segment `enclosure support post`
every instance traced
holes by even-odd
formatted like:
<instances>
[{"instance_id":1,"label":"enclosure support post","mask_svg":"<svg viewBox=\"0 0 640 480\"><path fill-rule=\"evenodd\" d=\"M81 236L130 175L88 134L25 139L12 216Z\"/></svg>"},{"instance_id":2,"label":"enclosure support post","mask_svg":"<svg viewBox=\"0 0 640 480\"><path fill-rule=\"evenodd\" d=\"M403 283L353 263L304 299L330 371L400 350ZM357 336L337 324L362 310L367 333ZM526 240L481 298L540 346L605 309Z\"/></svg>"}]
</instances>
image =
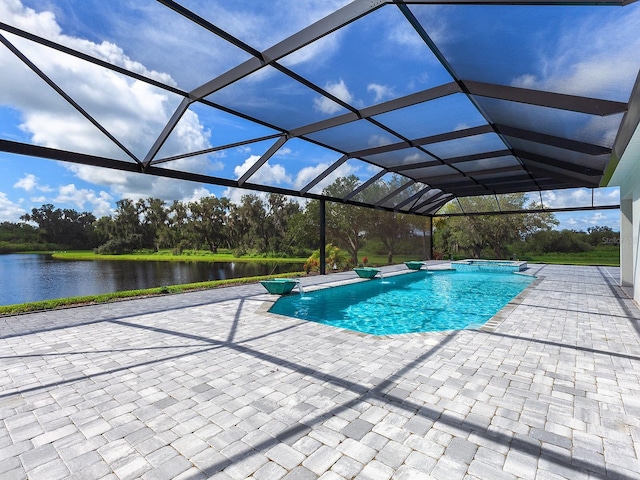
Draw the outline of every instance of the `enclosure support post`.
<instances>
[{"instance_id":1,"label":"enclosure support post","mask_svg":"<svg viewBox=\"0 0 640 480\"><path fill-rule=\"evenodd\" d=\"M320 260L319 268L320 274L323 275L326 273L326 237L325 233L326 227L326 214L325 201L323 198L320 202L319 214L320 218L320 255L319 262Z\"/></svg>"},{"instance_id":2,"label":"enclosure support post","mask_svg":"<svg viewBox=\"0 0 640 480\"><path fill-rule=\"evenodd\" d=\"M626 287L634 287L635 280L634 277L634 244L634 220L633 203L632 199L624 198L620 200L620 285Z\"/></svg>"},{"instance_id":3,"label":"enclosure support post","mask_svg":"<svg viewBox=\"0 0 640 480\"><path fill-rule=\"evenodd\" d=\"M433 260L433 217L429 217L429 229L430 233L429 238L429 260Z\"/></svg>"}]
</instances>

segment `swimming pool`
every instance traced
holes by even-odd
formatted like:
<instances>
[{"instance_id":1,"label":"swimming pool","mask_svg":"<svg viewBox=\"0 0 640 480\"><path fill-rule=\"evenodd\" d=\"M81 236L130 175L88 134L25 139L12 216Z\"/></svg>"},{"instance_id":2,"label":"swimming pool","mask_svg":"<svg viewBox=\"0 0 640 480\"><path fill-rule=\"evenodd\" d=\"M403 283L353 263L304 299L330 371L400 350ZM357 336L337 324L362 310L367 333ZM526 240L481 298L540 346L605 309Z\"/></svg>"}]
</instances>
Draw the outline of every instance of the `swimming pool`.
<instances>
[{"instance_id":1,"label":"swimming pool","mask_svg":"<svg viewBox=\"0 0 640 480\"><path fill-rule=\"evenodd\" d=\"M511 273L496 273L447 271L437 272L416 271L409 273L329 288L282 297L270 308L268 312L375 335L381 335L479 328L533 281L536 277Z\"/></svg>"},{"instance_id":2,"label":"swimming pool","mask_svg":"<svg viewBox=\"0 0 640 480\"><path fill-rule=\"evenodd\" d=\"M505 273L522 271L527 269L527 261L491 260L467 259L451 262L451 265L454 270L467 272L476 271Z\"/></svg>"}]
</instances>

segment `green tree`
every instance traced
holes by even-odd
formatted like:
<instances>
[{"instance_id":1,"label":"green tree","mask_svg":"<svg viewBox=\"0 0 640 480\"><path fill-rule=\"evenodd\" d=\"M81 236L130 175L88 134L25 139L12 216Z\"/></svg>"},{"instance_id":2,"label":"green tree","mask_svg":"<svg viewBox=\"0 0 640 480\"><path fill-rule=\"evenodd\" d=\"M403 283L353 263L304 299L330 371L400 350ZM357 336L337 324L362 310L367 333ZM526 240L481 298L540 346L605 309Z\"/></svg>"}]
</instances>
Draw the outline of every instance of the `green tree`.
<instances>
[{"instance_id":1,"label":"green tree","mask_svg":"<svg viewBox=\"0 0 640 480\"><path fill-rule=\"evenodd\" d=\"M609 245L619 245L619 240L620 232L614 232L610 227L606 226L594 226L588 228L587 231L589 239L589 243L594 246Z\"/></svg>"},{"instance_id":2,"label":"green tree","mask_svg":"<svg viewBox=\"0 0 640 480\"><path fill-rule=\"evenodd\" d=\"M27 223L22 223L2 222L0 225L0 253L9 253L19 251L37 250L46 248L46 244L42 244L42 239L36 227Z\"/></svg>"},{"instance_id":3,"label":"green tree","mask_svg":"<svg viewBox=\"0 0 640 480\"><path fill-rule=\"evenodd\" d=\"M391 264L398 244L401 240L407 238L411 232L412 226L408 216L400 213L381 210L371 210L370 215L370 236L380 241L385 248L387 256L387 263ZM407 179L394 174L389 181L379 180L363 192L369 202L375 203L391 196L384 205L389 207L393 207L416 193L420 187L415 184L407 186Z\"/></svg>"},{"instance_id":4,"label":"green tree","mask_svg":"<svg viewBox=\"0 0 640 480\"><path fill-rule=\"evenodd\" d=\"M14 223L5 221L5 222L0 223L0 241L12 243L37 243L40 239L38 229L27 223Z\"/></svg>"},{"instance_id":5,"label":"green tree","mask_svg":"<svg viewBox=\"0 0 640 480\"><path fill-rule=\"evenodd\" d=\"M534 204L526 205L526 194L522 193L500 195L498 205L495 196L466 197L459 200L463 209L469 215L452 217L434 223L439 230L435 240L438 248L449 254L456 254L459 248L467 252L474 258L482 256L484 251L495 258L506 258L510 244L523 240L526 235L542 230L549 230L558 222L550 212L513 214L500 214L499 211L516 211L526 209L534 209L538 206ZM478 212L497 212L494 214L472 215Z\"/></svg>"},{"instance_id":6,"label":"green tree","mask_svg":"<svg viewBox=\"0 0 640 480\"><path fill-rule=\"evenodd\" d=\"M190 227L197 237L206 243L212 253L217 253L219 248L227 239L227 226L230 207L230 201L226 197L218 198L214 196L202 197L199 201L189 203L188 208L190 215Z\"/></svg>"},{"instance_id":7,"label":"green tree","mask_svg":"<svg viewBox=\"0 0 640 480\"><path fill-rule=\"evenodd\" d=\"M55 208L52 204L45 204L38 208L33 208L31 214L24 214L19 218L25 222L32 222L37 224L39 228L39 232L46 242L58 243L61 237L61 233L64 227L62 219L62 212L59 208Z\"/></svg>"},{"instance_id":8,"label":"green tree","mask_svg":"<svg viewBox=\"0 0 640 480\"><path fill-rule=\"evenodd\" d=\"M177 200L175 200L169 208L168 219L168 239L167 239L173 250L174 254L181 254L184 248L186 248L189 244L189 212L186 204Z\"/></svg>"},{"instance_id":9,"label":"green tree","mask_svg":"<svg viewBox=\"0 0 640 480\"><path fill-rule=\"evenodd\" d=\"M97 220L94 224L94 231L95 245L103 245L115 236L116 229L114 219L110 216L103 216Z\"/></svg>"},{"instance_id":10,"label":"green tree","mask_svg":"<svg viewBox=\"0 0 640 480\"><path fill-rule=\"evenodd\" d=\"M240 253L244 253L251 250L260 253L264 253L269 252L273 239L276 234L274 227L273 218L269 215L268 206L262 198L255 194L249 194L241 196L241 203L234 208L233 215L233 229L238 242L237 247Z\"/></svg>"},{"instance_id":11,"label":"green tree","mask_svg":"<svg viewBox=\"0 0 640 480\"><path fill-rule=\"evenodd\" d=\"M354 265L358 265L358 252L365 245L367 232L371 227L371 209L333 202L327 202L326 209L326 221L327 231L337 242L341 246L349 252ZM347 177L340 177L330 185L324 189L324 195L339 198L343 198L358 187L359 181L355 174Z\"/></svg>"},{"instance_id":12,"label":"green tree","mask_svg":"<svg viewBox=\"0 0 640 480\"><path fill-rule=\"evenodd\" d=\"M117 202L112 224L109 228L111 229L109 240L101 245L97 250L98 253L107 254L118 254L130 252L143 247L144 231L140 219L140 203L136 204L130 199L122 199Z\"/></svg>"},{"instance_id":13,"label":"green tree","mask_svg":"<svg viewBox=\"0 0 640 480\"><path fill-rule=\"evenodd\" d=\"M320 229L319 208L319 200L312 200L307 202L303 210L292 214L288 220L285 242L289 247L294 255L303 256L308 255L310 251L319 248L319 233Z\"/></svg>"},{"instance_id":14,"label":"green tree","mask_svg":"<svg viewBox=\"0 0 640 480\"><path fill-rule=\"evenodd\" d=\"M146 247L152 246L156 253L160 248L169 244L168 222L169 212L164 201L157 198L149 198L145 200L140 200L137 204L139 214L142 219L141 226L144 238L143 242Z\"/></svg>"},{"instance_id":15,"label":"green tree","mask_svg":"<svg viewBox=\"0 0 640 480\"><path fill-rule=\"evenodd\" d=\"M579 232L572 230L565 229L561 231L553 230L545 230L532 233L527 238L526 247L529 252L540 254L549 253L567 253L588 251L594 247L588 243L588 236L583 232Z\"/></svg>"},{"instance_id":16,"label":"green tree","mask_svg":"<svg viewBox=\"0 0 640 480\"><path fill-rule=\"evenodd\" d=\"M38 224L39 232L43 237L45 241L54 244L76 248L86 248L90 246L92 235L92 225L96 220L94 214L87 212L80 213L72 209L66 209L62 210L50 204L46 204L41 207L32 209L31 214L26 214L20 217L24 222L33 222Z\"/></svg>"},{"instance_id":17,"label":"green tree","mask_svg":"<svg viewBox=\"0 0 640 480\"><path fill-rule=\"evenodd\" d=\"M249 222L244 216L242 211L238 205L234 203L231 203L228 218L228 228L227 243L228 247L234 249L235 254L238 256L245 254L248 248L245 244L245 238L248 238L249 234Z\"/></svg>"},{"instance_id":18,"label":"green tree","mask_svg":"<svg viewBox=\"0 0 640 480\"><path fill-rule=\"evenodd\" d=\"M116 237L123 238L132 237L135 235L142 235L142 231L138 208L134 202L130 199L126 198L117 201L114 216L114 233Z\"/></svg>"},{"instance_id":19,"label":"green tree","mask_svg":"<svg viewBox=\"0 0 640 480\"><path fill-rule=\"evenodd\" d=\"M266 219L267 224L272 233L269 240L268 250L275 253L287 253L294 241L295 237L288 236L289 226L292 218L301 212L299 204L295 202L288 200L286 196L279 194L272 193L268 195Z\"/></svg>"},{"instance_id":20,"label":"green tree","mask_svg":"<svg viewBox=\"0 0 640 480\"><path fill-rule=\"evenodd\" d=\"M407 219L411 229L415 232L419 232L419 237L422 249L422 259L430 259L431 251L431 244L432 240L431 236L432 228L431 226L432 218L414 215L408 215Z\"/></svg>"},{"instance_id":21,"label":"green tree","mask_svg":"<svg viewBox=\"0 0 640 480\"><path fill-rule=\"evenodd\" d=\"M395 253L397 245L399 241L408 237L411 231L411 224L407 215L393 212L381 211L375 210L371 212L371 237L379 240L385 248L387 256L387 264L393 263L393 257Z\"/></svg>"}]
</instances>

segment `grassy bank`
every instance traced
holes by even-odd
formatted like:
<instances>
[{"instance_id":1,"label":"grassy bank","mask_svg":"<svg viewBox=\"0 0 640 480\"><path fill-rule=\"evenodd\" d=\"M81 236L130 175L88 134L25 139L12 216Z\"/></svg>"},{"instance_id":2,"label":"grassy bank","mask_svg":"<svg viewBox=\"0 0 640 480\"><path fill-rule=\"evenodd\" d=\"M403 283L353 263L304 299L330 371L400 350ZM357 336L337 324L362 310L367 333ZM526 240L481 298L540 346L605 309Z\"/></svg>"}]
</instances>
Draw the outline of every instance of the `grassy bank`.
<instances>
[{"instance_id":1,"label":"grassy bank","mask_svg":"<svg viewBox=\"0 0 640 480\"><path fill-rule=\"evenodd\" d=\"M5 306L0 306L0 315L13 315L23 313L55 309L73 306L97 304L139 297L182 293L193 291L217 288L228 286L255 283L262 280L279 277L298 277L305 274L301 272L293 272L293 273L265 276L260 276L232 279L219 280L179 285L167 286L145 289L124 291L94 295L64 298L17 304Z\"/></svg>"},{"instance_id":2,"label":"grassy bank","mask_svg":"<svg viewBox=\"0 0 640 480\"><path fill-rule=\"evenodd\" d=\"M535 263L541 263L567 265L604 266L620 266L620 254L619 249L611 249L599 248L588 252L568 253L552 253L536 255L524 255L520 260L526 260Z\"/></svg>"},{"instance_id":3,"label":"grassy bank","mask_svg":"<svg viewBox=\"0 0 640 480\"><path fill-rule=\"evenodd\" d=\"M157 253L145 252L141 253L114 255L105 255L97 254L91 251L67 251L65 252L55 252L51 255L56 259L85 261L100 260L119 261L123 260L136 261L170 261L193 262L248 262L271 263L305 263L308 258L298 257L268 257L250 256L236 257L230 252L213 253L200 251L196 252L187 252L181 255L175 255L168 251L161 251ZM588 252L566 253L530 254L525 254L519 259L536 263L586 265L619 266L619 249L611 248L598 248ZM358 254L360 264L365 256L368 260L368 265L375 266L387 265L387 256L368 252L364 250ZM418 255L412 255L400 254L393 257L393 263L398 264L412 260L424 260ZM455 259L461 259L466 257L455 257Z\"/></svg>"},{"instance_id":4,"label":"grassy bank","mask_svg":"<svg viewBox=\"0 0 640 480\"><path fill-rule=\"evenodd\" d=\"M274 257L246 256L238 257L234 256L232 252L222 251L216 254L204 251L185 251L183 254L175 255L169 250L162 250L158 252L145 252L128 254L110 255L97 254L92 251L75 251L55 252L51 255L56 259L69 260L110 260L119 261L123 260L134 261L170 261L193 262L249 262L272 263L304 263L308 258L290 257Z\"/></svg>"},{"instance_id":5,"label":"grassy bank","mask_svg":"<svg viewBox=\"0 0 640 480\"><path fill-rule=\"evenodd\" d=\"M309 257L275 257L249 256L235 257L232 252L222 251L216 254L207 251L187 252L180 255L175 255L169 251L160 251L159 253L147 252L128 254L111 255L97 254L92 251L76 251L52 252L53 258L64 260L88 261L97 260L110 260L118 261L122 260L137 261L169 261L192 262L247 262L270 263L306 263ZM368 257L368 264L378 266L387 265L387 255L383 254L370 253L366 251L361 251L358 256L361 264L363 257ZM400 254L393 256L393 263L398 264L412 260L421 260L420 255L412 255Z\"/></svg>"}]
</instances>

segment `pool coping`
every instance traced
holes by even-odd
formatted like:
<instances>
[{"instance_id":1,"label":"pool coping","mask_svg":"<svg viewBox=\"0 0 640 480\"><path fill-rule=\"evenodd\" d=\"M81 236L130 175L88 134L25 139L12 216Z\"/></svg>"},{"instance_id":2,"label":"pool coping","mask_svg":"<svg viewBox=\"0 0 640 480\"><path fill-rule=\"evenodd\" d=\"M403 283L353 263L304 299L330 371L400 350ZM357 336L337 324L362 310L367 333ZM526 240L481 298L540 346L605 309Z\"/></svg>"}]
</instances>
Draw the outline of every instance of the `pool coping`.
<instances>
[{"instance_id":1,"label":"pool coping","mask_svg":"<svg viewBox=\"0 0 640 480\"><path fill-rule=\"evenodd\" d=\"M534 275L521 272L512 272L517 275L533 276L534 280L484 324L482 327L473 330L477 330L487 332L494 332L509 316L518 306L522 304L529 294L533 292L544 279L545 275Z\"/></svg>"},{"instance_id":2,"label":"pool coping","mask_svg":"<svg viewBox=\"0 0 640 480\"><path fill-rule=\"evenodd\" d=\"M413 332L398 334L375 335L335 326L329 325L270 312L269 309L280 299L281 295L275 295L267 294L270 298L264 300L261 304L255 311L256 314L265 315L277 319L283 319L292 320L305 323L312 323L316 326L329 329L337 329L343 333L356 336L362 338L385 339L397 337L400 335L407 336L411 335L416 336L422 336L425 334L449 334L450 330L438 332ZM309 292L370 281L374 279L356 277L354 278L344 279L321 284L312 285L304 287L305 291ZM383 272L383 276L378 279L400 275L417 273L420 270L410 270ZM450 268L441 268L437 270L454 270Z\"/></svg>"},{"instance_id":3,"label":"pool coping","mask_svg":"<svg viewBox=\"0 0 640 480\"><path fill-rule=\"evenodd\" d=\"M270 312L270 308L280 299L281 295L266 293L270 298L264 300L255 311L256 314L265 315L275 318L292 320L303 322L311 322L317 325L333 329L338 329L343 332L363 337L384 338L395 338L403 336L447 335L452 332L463 331L476 331L491 332L495 331L538 285L544 279L544 275L536 275L522 271L510 272L517 275L534 277L534 280L479 328L468 328L457 330L448 330L421 332L413 332L377 335L311 321ZM357 277L304 287L305 292L309 292L346 285L370 281L371 279ZM421 270L409 270L386 272L384 277L416 273ZM445 265L425 269L428 271L455 271L453 267Z\"/></svg>"}]
</instances>

